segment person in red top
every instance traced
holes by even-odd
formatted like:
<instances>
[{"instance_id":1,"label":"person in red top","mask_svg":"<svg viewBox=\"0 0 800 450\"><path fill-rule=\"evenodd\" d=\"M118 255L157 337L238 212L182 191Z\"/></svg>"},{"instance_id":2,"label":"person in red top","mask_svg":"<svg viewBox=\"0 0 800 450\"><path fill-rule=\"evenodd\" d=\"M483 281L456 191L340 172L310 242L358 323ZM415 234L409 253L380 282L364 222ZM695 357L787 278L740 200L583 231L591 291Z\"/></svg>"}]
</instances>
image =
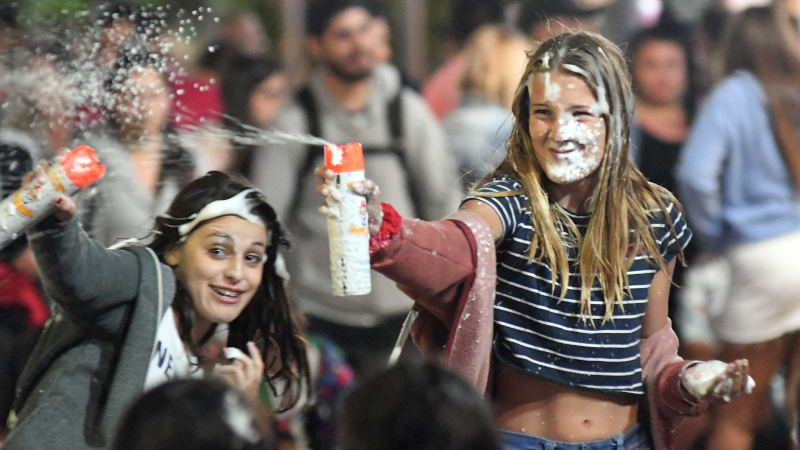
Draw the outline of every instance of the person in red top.
<instances>
[{"instance_id":1,"label":"person in red top","mask_svg":"<svg viewBox=\"0 0 800 450\"><path fill-rule=\"evenodd\" d=\"M38 274L32 253L27 244L27 239L23 236L0 248L0 417L6 417L11 407L16 381L50 313L38 284ZM21 177L33 168L30 153L21 147L0 142L0 198L4 198L11 194L20 184ZM6 431L4 421L0 421L0 443Z\"/></svg>"}]
</instances>

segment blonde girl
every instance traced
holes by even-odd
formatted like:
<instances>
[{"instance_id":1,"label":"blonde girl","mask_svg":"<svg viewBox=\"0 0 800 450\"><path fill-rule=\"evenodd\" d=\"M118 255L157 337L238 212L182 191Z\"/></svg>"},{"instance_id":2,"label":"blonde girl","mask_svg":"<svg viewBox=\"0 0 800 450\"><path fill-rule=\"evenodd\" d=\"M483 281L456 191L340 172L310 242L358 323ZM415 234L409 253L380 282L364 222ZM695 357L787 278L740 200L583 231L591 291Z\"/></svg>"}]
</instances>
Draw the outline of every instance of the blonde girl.
<instances>
[{"instance_id":1,"label":"blonde girl","mask_svg":"<svg viewBox=\"0 0 800 450\"><path fill-rule=\"evenodd\" d=\"M436 223L401 219L388 204L378 205L375 185L370 181L352 188L369 199L373 268L394 280L416 301L420 314L415 323L414 340L426 351L438 354L482 389L493 407L506 448L591 449L620 448L669 448L674 417L701 412L709 402L730 400L747 389L747 360L732 363L684 361L676 356L677 342L666 313L672 270L691 234L676 199L668 192L646 181L629 159L630 124L634 105L626 64L618 47L599 35L583 32L562 34L542 43L529 58L512 106L515 122L504 161L467 197L458 213ZM322 212L335 215L337 194L330 186L320 186L327 203ZM323 179L332 175L320 168Z\"/></svg>"}]
</instances>

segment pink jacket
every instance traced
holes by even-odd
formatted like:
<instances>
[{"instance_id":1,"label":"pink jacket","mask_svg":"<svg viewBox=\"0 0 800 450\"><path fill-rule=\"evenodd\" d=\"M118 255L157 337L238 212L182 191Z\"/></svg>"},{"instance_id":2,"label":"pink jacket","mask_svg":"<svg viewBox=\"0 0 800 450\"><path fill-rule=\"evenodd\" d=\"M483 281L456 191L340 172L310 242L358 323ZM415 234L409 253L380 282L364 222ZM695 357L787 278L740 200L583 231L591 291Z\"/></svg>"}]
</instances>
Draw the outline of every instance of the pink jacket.
<instances>
[{"instance_id":1,"label":"pink jacket","mask_svg":"<svg viewBox=\"0 0 800 450\"><path fill-rule=\"evenodd\" d=\"M398 283L400 289L415 300L419 314L412 329L413 340L424 353L438 355L451 367L467 378L481 392L486 394L492 359L493 309L495 290L495 246L488 226L479 215L468 211L460 211L445 219L431 222L403 219L400 231L372 255L372 268ZM677 354L678 340L669 324L640 343L640 350L649 416L657 417L650 422L656 450L673 448L671 432L677 427L679 416L699 414L707 406L688 402L681 393L678 384L679 372L685 363Z\"/></svg>"}]
</instances>

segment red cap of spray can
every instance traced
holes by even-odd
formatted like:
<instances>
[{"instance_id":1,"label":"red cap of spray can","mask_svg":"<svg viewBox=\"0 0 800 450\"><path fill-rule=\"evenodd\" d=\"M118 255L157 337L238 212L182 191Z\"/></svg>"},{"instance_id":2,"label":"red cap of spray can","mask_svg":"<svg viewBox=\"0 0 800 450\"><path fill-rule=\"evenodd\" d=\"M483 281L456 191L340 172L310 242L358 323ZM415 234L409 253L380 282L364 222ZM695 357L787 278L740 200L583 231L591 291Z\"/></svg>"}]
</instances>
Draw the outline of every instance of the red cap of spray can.
<instances>
[{"instance_id":1,"label":"red cap of spray can","mask_svg":"<svg viewBox=\"0 0 800 450\"><path fill-rule=\"evenodd\" d=\"M325 155L325 163L326 167L336 173L363 171L364 169L363 149L361 144L356 142L352 142L339 146L326 145L324 153Z\"/></svg>"}]
</instances>

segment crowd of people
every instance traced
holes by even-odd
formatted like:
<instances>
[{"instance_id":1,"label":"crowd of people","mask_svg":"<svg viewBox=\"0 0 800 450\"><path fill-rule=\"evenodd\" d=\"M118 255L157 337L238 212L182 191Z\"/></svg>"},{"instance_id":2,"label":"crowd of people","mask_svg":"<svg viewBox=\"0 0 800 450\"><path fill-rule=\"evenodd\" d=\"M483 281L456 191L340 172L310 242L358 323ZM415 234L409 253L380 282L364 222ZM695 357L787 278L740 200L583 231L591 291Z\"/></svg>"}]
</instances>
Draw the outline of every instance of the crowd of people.
<instances>
[{"instance_id":1,"label":"crowd of people","mask_svg":"<svg viewBox=\"0 0 800 450\"><path fill-rule=\"evenodd\" d=\"M0 442L1 448L460 449L697 449L798 448L800 361L797 356L800 313L792 245L800 245L800 122L800 59L797 1L781 0L736 11L714 4L695 25L680 22L670 4L618 43L603 36L601 22L613 2L454 0L446 56L426 80L414 80L393 63L391 15L366 0L307 0L305 11L306 44L311 64L302 80L292 79L257 16L245 11L218 18L211 34L184 38L210 10L177 15L165 7L109 3L58 30L27 29L12 7L0 7L0 198L6 198L79 143L93 146L107 173L77 197L57 196L52 214L0 250ZM326 216L336 216L341 193L331 185L320 142L363 144L367 180L349 188L366 199L373 273L371 294L347 297L332 296ZM397 339L411 310L416 316L408 343ZM401 344L400 362L387 368L390 352Z\"/></svg>"}]
</instances>

